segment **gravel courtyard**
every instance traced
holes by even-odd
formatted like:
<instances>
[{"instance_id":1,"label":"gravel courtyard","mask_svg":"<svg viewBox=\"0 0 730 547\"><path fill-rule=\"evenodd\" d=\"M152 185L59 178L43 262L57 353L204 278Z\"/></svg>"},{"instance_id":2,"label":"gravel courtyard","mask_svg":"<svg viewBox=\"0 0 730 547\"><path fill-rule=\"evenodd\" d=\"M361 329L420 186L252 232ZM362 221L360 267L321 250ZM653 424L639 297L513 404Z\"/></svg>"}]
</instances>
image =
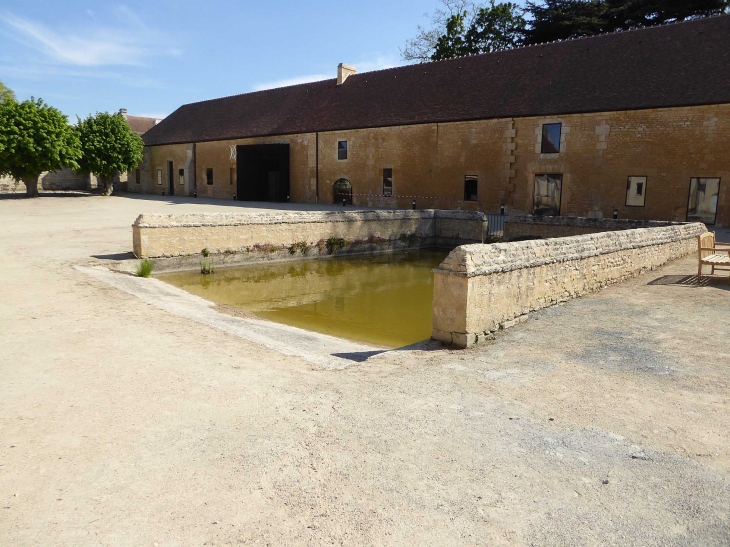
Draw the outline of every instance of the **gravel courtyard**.
<instances>
[{"instance_id":1,"label":"gravel courtyard","mask_svg":"<svg viewBox=\"0 0 730 547\"><path fill-rule=\"evenodd\" d=\"M131 251L131 226L138 214L245 210L239 203L124 195L114 196L55 195L32 199L0 199L2 262L0 284L0 545L37 546L341 545L730 545L730 280L695 285L687 278L697 272L694 255L586 298L532 314L528 321L499 334L493 343L458 352L429 343L417 350L337 352L346 367L328 367L304 355L283 352L186 313L174 313L151 297L118 288L77 266L101 266ZM160 282L109 274L151 286ZM223 326L239 320L226 314Z\"/></svg>"}]
</instances>

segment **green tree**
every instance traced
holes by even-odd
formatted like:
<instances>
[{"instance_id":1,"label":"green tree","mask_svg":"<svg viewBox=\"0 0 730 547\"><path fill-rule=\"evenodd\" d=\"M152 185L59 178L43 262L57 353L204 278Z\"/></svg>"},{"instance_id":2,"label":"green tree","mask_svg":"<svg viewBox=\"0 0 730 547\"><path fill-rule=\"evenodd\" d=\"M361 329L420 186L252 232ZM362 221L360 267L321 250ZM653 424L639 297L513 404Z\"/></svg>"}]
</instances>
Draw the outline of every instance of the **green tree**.
<instances>
[{"instance_id":1,"label":"green tree","mask_svg":"<svg viewBox=\"0 0 730 547\"><path fill-rule=\"evenodd\" d=\"M0 175L9 175L15 179L25 183L28 197L37 197L39 176L46 171L56 171L64 167L77 169L81 151L78 137L65 116L58 110L46 104L40 99L34 99L18 102L11 98L0 102Z\"/></svg>"},{"instance_id":2,"label":"green tree","mask_svg":"<svg viewBox=\"0 0 730 547\"><path fill-rule=\"evenodd\" d=\"M467 16L467 12L463 12L452 15L447 21L444 33L438 37L435 47L430 59L434 61L457 57L469 54L469 52L465 37L466 32L465 21Z\"/></svg>"},{"instance_id":3,"label":"green tree","mask_svg":"<svg viewBox=\"0 0 730 547\"><path fill-rule=\"evenodd\" d=\"M540 3L527 1L527 10L532 16L530 27L526 33L526 43L535 44L593 35L609 30L607 6L603 0L544 0Z\"/></svg>"},{"instance_id":4,"label":"green tree","mask_svg":"<svg viewBox=\"0 0 730 547\"><path fill-rule=\"evenodd\" d=\"M729 0L606 0L607 8L607 15L614 30L633 28L639 26L648 26L703 17L718 15L727 11L730 4Z\"/></svg>"},{"instance_id":5,"label":"green tree","mask_svg":"<svg viewBox=\"0 0 730 547\"><path fill-rule=\"evenodd\" d=\"M515 2L498 3L492 0L485 4L478 4L464 0L442 0L443 8L438 9L431 17L432 28L428 29L419 26L417 36L407 41L405 49L401 52L403 60L425 62L495 51L519 46L522 41L526 23L521 9Z\"/></svg>"},{"instance_id":6,"label":"green tree","mask_svg":"<svg viewBox=\"0 0 730 547\"><path fill-rule=\"evenodd\" d=\"M123 116L119 114L98 113L83 120L79 119L76 129L81 142L81 147L83 155L79 162L81 172L95 174L99 179L102 195L111 195L113 188L113 176L118 173L125 172L137 167L142 162L143 140L131 130Z\"/></svg>"},{"instance_id":7,"label":"green tree","mask_svg":"<svg viewBox=\"0 0 730 547\"><path fill-rule=\"evenodd\" d=\"M716 15L727 12L730 5L730 0L542 0L527 2L527 11L532 17L526 36L526 44L534 44L593 35L603 32L610 32Z\"/></svg>"},{"instance_id":8,"label":"green tree","mask_svg":"<svg viewBox=\"0 0 730 547\"><path fill-rule=\"evenodd\" d=\"M517 4L509 3L496 4L493 0L485 7L479 7L470 19L468 11L454 14L447 20L444 32L439 36L430 60L440 60L501 50L515 47L521 43L526 23Z\"/></svg>"},{"instance_id":9,"label":"green tree","mask_svg":"<svg viewBox=\"0 0 730 547\"><path fill-rule=\"evenodd\" d=\"M492 0L489 5L479 9L466 34L467 47L472 54L496 51L518 47L523 42L526 23L522 11L517 4L509 2L497 4Z\"/></svg>"},{"instance_id":10,"label":"green tree","mask_svg":"<svg viewBox=\"0 0 730 547\"><path fill-rule=\"evenodd\" d=\"M12 90L7 87L0 81L0 102L4 101L8 99L12 99L15 100L15 94Z\"/></svg>"}]
</instances>

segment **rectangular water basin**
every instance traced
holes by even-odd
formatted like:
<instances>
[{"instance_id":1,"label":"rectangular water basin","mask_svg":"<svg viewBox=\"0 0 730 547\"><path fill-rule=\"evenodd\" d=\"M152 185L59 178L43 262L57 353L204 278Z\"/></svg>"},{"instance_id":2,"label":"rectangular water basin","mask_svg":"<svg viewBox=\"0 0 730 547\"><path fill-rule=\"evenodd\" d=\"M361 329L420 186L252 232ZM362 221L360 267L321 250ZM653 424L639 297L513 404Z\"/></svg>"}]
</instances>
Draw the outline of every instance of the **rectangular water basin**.
<instances>
[{"instance_id":1,"label":"rectangular water basin","mask_svg":"<svg viewBox=\"0 0 730 547\"><path fill-rule=\"evenodd\" d=\"M183 272L160 274L157 278L208 300L250 312L261 318L317 332L393 348L407 346L430 338L432 329L433 271L447 257L448 251L420 250L412 251L248 266L218 270L212 274L203 275L198 272Z\"/></svg>"}]
</instances>

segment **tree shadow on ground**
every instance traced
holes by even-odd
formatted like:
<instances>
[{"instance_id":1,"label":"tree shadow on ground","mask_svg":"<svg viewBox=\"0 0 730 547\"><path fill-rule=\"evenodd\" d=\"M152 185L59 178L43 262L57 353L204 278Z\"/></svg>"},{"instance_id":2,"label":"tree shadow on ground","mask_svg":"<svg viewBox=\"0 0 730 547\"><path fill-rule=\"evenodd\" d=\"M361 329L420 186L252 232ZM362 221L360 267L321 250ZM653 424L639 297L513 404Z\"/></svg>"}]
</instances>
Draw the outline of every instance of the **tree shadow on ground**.
<instances>
[{"instance_id":1,"label":"tree shadow on ground","mask_svg":"<svg viewBox=\"0 0 730 547\"><path fill-rule=\"evenodd\" d=\"M72 198L87 197L95 194L92 193L85 192L40 192L38 198ZM30 198L24 193L15 193L11 194L0 194L0 200L13 200L38 199L36 198Z\"/></svg>"}]
</instances>

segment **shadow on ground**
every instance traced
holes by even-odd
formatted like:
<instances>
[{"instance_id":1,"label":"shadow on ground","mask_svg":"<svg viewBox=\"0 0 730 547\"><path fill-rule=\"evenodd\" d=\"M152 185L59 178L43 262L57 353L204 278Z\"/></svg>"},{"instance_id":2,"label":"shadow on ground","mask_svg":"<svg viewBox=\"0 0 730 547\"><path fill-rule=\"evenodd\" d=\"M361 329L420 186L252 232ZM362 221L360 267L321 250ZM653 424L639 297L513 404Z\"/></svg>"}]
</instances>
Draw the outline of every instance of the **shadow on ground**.
<instances>
[{"instance_id":1,"label":"shadow on ground","mask_svg":"<svg viewBox=\"0 0 730 547\"><path fill-rule=\"evenodd\" d=\"M647 285L654 286L683 286L696 288L701 287L714 287L723 290L730 290L730 278L726 277L714 277L704 276L700 279L695 275L665 275L648 282Z\"/></svg>"},{"instance_id":2,"label":"shadow on ground","mask_svg":"<svg viewBox=\"0 0 730 547\"><path fill-rule=\"evenodd\" d=\"M359 363L363 363L372 357L389 352L412 351L433 351L442 350L446 348L442 343L434 340L429 339L426 340L398 348L387 350L378 350L358 352L335 353L331 354L332 356L348 360Z\"/></svg>"}]
</instances>

